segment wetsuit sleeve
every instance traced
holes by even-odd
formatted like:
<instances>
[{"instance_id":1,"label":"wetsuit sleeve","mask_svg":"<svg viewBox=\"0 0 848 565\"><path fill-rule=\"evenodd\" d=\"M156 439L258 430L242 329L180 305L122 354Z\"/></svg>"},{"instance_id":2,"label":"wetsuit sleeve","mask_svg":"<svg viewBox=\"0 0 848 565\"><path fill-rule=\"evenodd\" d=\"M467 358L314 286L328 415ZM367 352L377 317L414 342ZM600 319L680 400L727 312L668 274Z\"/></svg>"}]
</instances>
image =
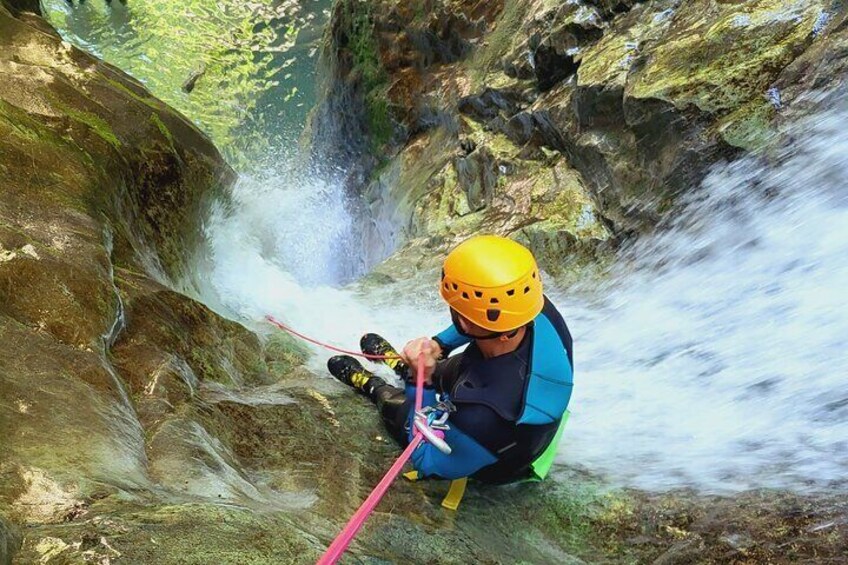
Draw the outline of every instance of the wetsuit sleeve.
<instances>
[{"instance_id":1,"label":"wetsuit sleeve","mask_svg":"<svg viewBox=\"0 0 848 565\"><path fill-rule=\"evenodd\" d=\"M432 338L440 345L442 352L442 357L445 358L455 349L471 342L471 338L461 335L454 325L452 323L450 326Z\"/></svg>"},{"instance_id":2,"label":"wetsuit sleeve","mask_svg":"<svg viewBox=\"0 0 848 565\"><path fill-rule=\"evenodd\" d=\"M454 425L445 432L445 441L450 445L452 452L448 455L443 453L435 447L425 441L414 451L411 458L413 466L418 473L420 478L431 478L454 479L470 476L479 470L496 462L497 458L485 448ZM435 404L435 392L424 390L424 405ZM414 415L414 410L410 410L409 431L409 441L413 439L414 429L412 422ZM406 386L407 397L414 399L416 387Z\"/></svg>"},{"instance_id":3,"label":"wetsuit sleeve","mask_svg":"<svg viewBox=\"0 0 848 565\"><path fill-rule=\"evenodd\" d=\"M434 387L440 392L451 393L459 376L462 366L463 357L466 353L461 353L444 360L437 362L431 380Z\"/></svg>"}]
</instances>

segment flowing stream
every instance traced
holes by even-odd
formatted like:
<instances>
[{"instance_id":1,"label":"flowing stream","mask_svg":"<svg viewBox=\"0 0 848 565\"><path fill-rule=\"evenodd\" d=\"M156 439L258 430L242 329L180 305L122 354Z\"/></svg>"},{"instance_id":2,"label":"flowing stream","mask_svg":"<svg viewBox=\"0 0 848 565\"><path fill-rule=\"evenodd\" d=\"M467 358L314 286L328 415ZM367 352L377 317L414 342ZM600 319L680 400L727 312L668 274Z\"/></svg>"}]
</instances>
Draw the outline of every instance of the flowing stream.
<instances>
[{"instance_id":1,"label":"flowing stream","mask_svg":"<svg viewBox=\"0 0 848 565\"><path fill-rule=\"evenodd\" d=\"M660 233L625 250L607 278L568 288L546 288L567 319L575 338L576 384L571 406L573 415L563 439L560 462L599 474L614 484L661 491L685 485L709 492L765 487L822 489L843 483L848 469L848 392L844 385L848 362L848 314L843 293L848 286L848 132L841 126L848 117L846 106L836 106L794 126L792 144L773 151L768 160L745 159L716 167L700 188L681 205ZM66 37L134 74L157 94L191 116L245 172L235 189L232 206L215 210L207 228L210 256L202 274L204 300L234 318L258 323L266 313L273 313L305 332L353 348L364 331L377 331L396 342L436 331L449 321L433 284L362 292L339 285L364 271L361 252L354 243L356 226L340 188L329 180L303 173L293 146L314 97L314 51L326 14L326 2L218 3L214 13L203 14L193 1L176 5L149 0L106 6L93 1L78 6L47 0L52 21ZM224 37L213 23L234 19L259 52L242 69L237 62L214 78L201 77L192 95L180 88L193 63L177 52L178 64L170 65L162 33L182 38L211 73L224 67L241 37L237 32ZM268 30L281 13L300 26L288 36L253 34L249 29ZM317 351L310 363L321 374L328 354ZM214 79L221 89L206 89L201 81Z\"/></svg>"}]
</instances>

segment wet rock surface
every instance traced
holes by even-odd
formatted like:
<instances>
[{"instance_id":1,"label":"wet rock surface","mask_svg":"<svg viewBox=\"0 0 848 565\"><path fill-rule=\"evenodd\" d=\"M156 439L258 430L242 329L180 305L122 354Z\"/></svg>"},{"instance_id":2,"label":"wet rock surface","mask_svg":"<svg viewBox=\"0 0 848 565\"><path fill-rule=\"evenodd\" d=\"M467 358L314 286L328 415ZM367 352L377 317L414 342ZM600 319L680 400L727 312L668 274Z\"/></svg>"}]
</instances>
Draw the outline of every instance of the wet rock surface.
<instances>
[{"instance_id":1,"label":"wet rock surface","mask_svg":"<svg viewBox=\"0 0 848 565\"><path fill-rule=\"evenodd\" d=\"M526 0L485 3L432 1L419 12L391 0L370 1L354 27L340 13L362 4L338 1L327 48L330 73L328 90L354 98L362 93L356 43L338 39L367 34L368 60L388 102L381 116L392 135L376 136L364 117L346 112L338 122L351 132L369 137L374 145L359 140L362 155L350 152L339 162L358 171L350 189L363 194L377 216L376 227L362 236L369 242L386 241L382 255L423 235L449 244L483 227L511 235L525 226L494 221L504 210L491 204L501 197L511 201L510 214L517 216L527 213L513 191L526 177L535 178L559 161L576 172L590 209L576 204L567 226L548 233L564 247L574 240L617 242L660 225L678 195L697 186L711 165L749 151L759 152L779 138L782 120L804 107L806 94L815 89L834 89L842 83L844 9L826 2L681 2L673 0L552 3ZM504 155L487 205L457 206L447 210L426 201L455 199L454 183L438 183L438 177L457 177L461 192L480 192L461 175L452 156L471 137L478 152ZM436 56L436 49L406 39L424 31L436 17L475 23L452 28L468 46L448 58ZM318 107L318 125L332 116L336 95L330 93ZM591 214L598 228L581 234L575 223ZM556 270L562 257L544 258L545 267ZM432 139L438 139L442 150L423 150ZM404 183L398 193L385 189L396 182ZM526 224L548 221L543 217L526 220Z\"/></svg>"},{"instance_id":2,"label":"wet rock surface","mask_svg":"<svg viewBox=\"0 0 848 565\"><path fill-rule=\"evenodd\" d=\"M14 554L19 550L21 543L21 538L18 529L0 515L0 564L5 565L10 565Z\"/></svg>"}]
</instances>

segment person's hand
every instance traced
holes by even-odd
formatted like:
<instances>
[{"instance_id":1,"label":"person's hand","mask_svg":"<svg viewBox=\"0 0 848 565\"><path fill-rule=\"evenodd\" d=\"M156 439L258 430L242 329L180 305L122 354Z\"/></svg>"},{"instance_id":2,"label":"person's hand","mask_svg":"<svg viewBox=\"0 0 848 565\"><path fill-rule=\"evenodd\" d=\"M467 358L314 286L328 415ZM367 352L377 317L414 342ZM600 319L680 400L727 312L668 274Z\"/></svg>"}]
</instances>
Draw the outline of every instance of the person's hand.
<instances>
[{"instance_id":1,"label":"person's hand","mask_svg":"<svg viewBox=\"0 0 848 565\"><path fill-rule=\"evenodd\" d=\"M431 379L437 362L440 358L442 352L438 342L428 337L422 337L408 342L404 347L401 356L410 368L410 375L414 383L417 373L419 356L423 352L424 372L424 376L425 384L432 384Z\"/></svg>"}]
</instances>

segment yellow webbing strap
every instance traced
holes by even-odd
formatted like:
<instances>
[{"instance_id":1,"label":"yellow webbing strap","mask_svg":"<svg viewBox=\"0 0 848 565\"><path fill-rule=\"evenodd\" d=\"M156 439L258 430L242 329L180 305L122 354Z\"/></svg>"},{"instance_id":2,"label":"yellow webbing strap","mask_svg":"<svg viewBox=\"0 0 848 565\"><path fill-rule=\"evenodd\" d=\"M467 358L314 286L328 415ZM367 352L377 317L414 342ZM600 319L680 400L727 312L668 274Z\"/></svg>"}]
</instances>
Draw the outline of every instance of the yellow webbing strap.
<instances>
[{"instance_id":1,"label":"yellow webbing strap","mask_svg":"<svg viewBox=\"0 0 848 565\"><path fill-rule=\"evenodd\" d=\"M444 508L454 511L457 511L465 492L468 480L466 476L452 481L451 482L448 492L441 504ZM414 470L402 474L408 481L417 481L419 478L418 472Z\"/></svg>"},{"instance_id":2,"label":"yellow webbing strap","mask_svg":"<svg viewBox=\"0 0 848 565\"><path fill-rule=\"evenodd\" d=\"M442 507L453 511L457 510L464 494L468 480L467 476L451 481L449 490L442 502Z\"/></svg>"}]
</instances>

